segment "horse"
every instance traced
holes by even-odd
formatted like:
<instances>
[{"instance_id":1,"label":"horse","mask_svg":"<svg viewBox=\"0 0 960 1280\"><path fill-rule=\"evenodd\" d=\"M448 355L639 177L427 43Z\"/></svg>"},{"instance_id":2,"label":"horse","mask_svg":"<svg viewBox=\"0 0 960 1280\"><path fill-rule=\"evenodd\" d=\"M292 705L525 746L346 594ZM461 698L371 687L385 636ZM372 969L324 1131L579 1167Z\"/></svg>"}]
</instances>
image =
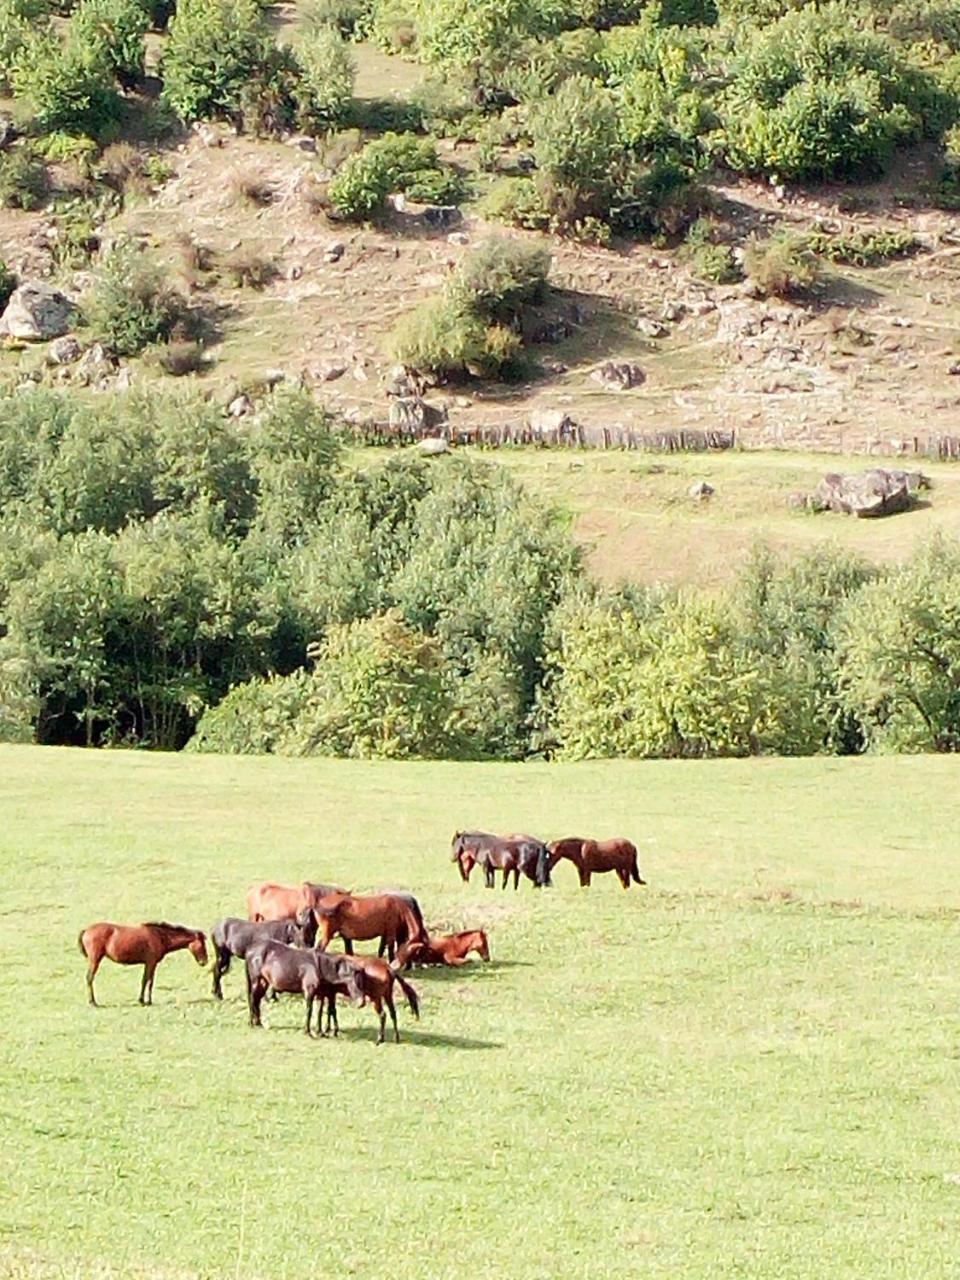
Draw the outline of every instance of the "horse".
<instances>
[{"instance_id":1,"label":"horse","mask_svg":"<svg viewBox=\"0 0 960 1280\"><path fill-rule=\"evenodd\" d=\"M253 886L247 891L246 898L249 920L255 922L295 919L301 910L313 907L317 901L331 893L344 891L334 886L310 883L305 881L298 886L283 885L273 882L263 882Z\"/></svg>"},{"instance_id":2,"label":"horse","mask_svg":"<svg viewBox=\"0 0 960 1280\"><path fill-rule=\"evenodd\" d=\"M519 834L499 836L483 832L457 832L452 843L452 861L459 862L461 878L467 881L474 864L482 865L487 889L495 886L495 870L503 871L502 887L506 889L511 873L514 878L514 889L518 888L521 871L537 888L551 886L549 851L542 842L530 836Z\"/></svg>"},{"instance_id":3,"label":"horse","mask_svg":"<svg viewBox=\"0 0 960 1280\"><path fill-rule=\"evenodd\" d=\"M631 881L641 886L646 884L639 874L637 849L628 839L618 838L601 841L576 837L570 837L552 843L549 847L552 867L561 859L569 859L577 868L581 887L589 887L592 874L615 871L624 890L629 888Z\"/></svg>"},{"instance_id":4,"label":"horse","mask_svg":"<svg viewBox=\"0 0 960 1280\"><path fill-rule=\"evenodd\" d=\"M187 948L201 967L207 964L208 958L204 932L187 927L161 922L148 922L135 925L120 925L108 922L102 922L86 927L78 936L78 947L88 961L86 980L89 1004L97 1006L94 991L94 979L104 956L121 965L144 965L139 1001L141 1005L151 1005L155 970L160 961L170 952Z\"/></svg>"},{"instance_id":5,"label":"horse","mask_svg":"<svg viewBox=\"0 0 960 1280\"><path fill-rule=\"evenodd\" d=\"M378 954L382 956L386 952L392 961L397 945L427 937L419 907L414 908L407 899L408 895L384 894L361 896L336 892L323 898L313 909L318 928L317 945L324 950L336 935L343 937L345 952L352 954L352 942L380 938Z\"/></svg>"},{"instance_id":6,"label":"horse","mask_svg":"<svg viewBox=\"0 0 960 1280\"><path fill-rule=\"evenodd\" d=\"M397 967L402 969L415 965L419 966L434 965L460 966L466 963L469 952L476 951L483 961L489 961L490 957L487 936L483 930L474 930L443 936L428 936L426 941L407 943L398 950Z\"/></svg>"},{"instance_id":7,"label":"horse","mask_svg":"<svg viewBox=\"0 0 960 1280\"><path fill-rule=\"evenodd\" d=\"M415 1018L419 1020L419 1000L416 990L399 974L397 966L389 964L379 957L365 956L343 957L353 963L361 974L363 992L368 1001L374 1005L379 1017L379 1032L376 1045L384 1043L386 1017L384 1006L389 1011L393 1026L395 1043L400 1043L400 1038L393 995L394 982L399 985Z\"/></svg>"},{"instance_id":8,"label":"horse","mask_svg":"<svg viewBox=\"0 0 960 1280\"><path fill-rule=\"evenodd\" d=\"M316 934L316 925L312 913L308 913L304 924L287 920L263 921L255 923L231 917L223 919L215 926L210 935L214 951L213 978L213 994L218 1000L222 1000L221 976L229 970L232 957L243 959L250 947L264 941L278 941L288 945L313 946Z\"/></svg>"},{"instance_id":9,"label":"horse","mask_svg":"<svg viewBox=\"0 0 960 1280\"><path fill-rule=\"evenodd\" d=\"M337 994L344 994L358 1005L364 1004L364 991L359 973L348 957L331 955L315 949L298 949L277 941L263 941L249 948L245 957L249 1014L251 1027L262 1027L261 1006L264 995L270 989L284 993L300 992L304 995L306 1013L304 1032L310 1036L314 1001L319 1000L318 1027L319 1033L324 999L329 1003L328 1030L331 1018L338 1031L335 1002Z\"/></svg>"}]
</instances>

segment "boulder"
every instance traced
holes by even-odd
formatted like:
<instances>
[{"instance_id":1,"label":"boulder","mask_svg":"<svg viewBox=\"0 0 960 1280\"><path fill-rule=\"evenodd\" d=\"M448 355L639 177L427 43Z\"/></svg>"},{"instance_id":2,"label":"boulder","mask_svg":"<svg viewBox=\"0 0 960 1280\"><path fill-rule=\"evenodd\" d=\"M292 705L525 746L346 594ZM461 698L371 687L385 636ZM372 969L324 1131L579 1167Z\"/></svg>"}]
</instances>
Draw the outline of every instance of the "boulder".
<instances>
[{"instance_id":1,"label":"boulder","mask_svg":"<svg viewBox=\"0 0 960 1280\"><path fill-rule=\"evenodd\" d=\"M636 321L635 327L640 333L649 338L654 339L660 338L666 336L669 331L666 325L652 318L641 316Z\"/></svg>"},{"instance_id":2,"label":"boulder","mask_svg":"<svg viewBox=\"0 0 960 1280\"><path fill-rule=\"evenodd\" d=\"M929 486L929 479L922 473L877 468L860 473L844 475L832 473L825 476L811 496L809 504L814 510L831 510L864 518L877 517L901 512L909 509L918 490Z\"/></svg>"},{"instance_id":3,"label":"boulder","mask_svg":"<svg viewBox=\"0 0 960 1280\"><path fill-rule=\"evenodd\" d=\"M714 487L704 480L702 480L693 484L688 491L689 496L696 501L705 501L709 499L715 491Z\"/></svg>"},{"instance_id":4,"label":"boulder","mask_svg":"<svg viewBox=\"0 0 960 1280\"><path fill-rule=\"evenodd\" d=\"M103 387L116 371L117 364L114 358L101 343L96 343L85 352L76 367L76 379L80 384L92 387Z\"/></svg>"},{"instance_id":5,"label":"boulder","mask_svg":"<svg viewBox=\"0 0 960 1280\"><path fill-rule=\"evenodd\" d=\"M342 258L346 248L342 242L336 242L327 246L324 252L324 257L325 261L332 264L337 262Z\"/></svg>"},{"instance_id":6,"label":"boulder","mask_svg":"<svg viewBox=\"0 0 960 1280\"><path fill-rule=\"evenodd\" d=\"M420 397L397 397L391 400L389 408L389 425L401 431L417 434L446 423L448 414L445 408L432 405Z\"/></svg>"},{"instance_id":7,"label":"boulder","mask_svg":"<svg viewBox=\"0 0 960 1280\"><path fill-rule=\"evenodd\" d=\"M73 335L66 335L55 340L51 343L46 356L48 364L55 366L64 366L72 364L79 360L84 350L80 343Z\"/></svg>"},{"instance_id":8,"label":"boulder","mask_svg":"<svg viewBox=\"0 0 960 1280\"><path fill-rule=\"evenodd\" d=\"M48 341L65 335L70 327L75 308L73 302L62 293L46 284L34 281L25 283L14 290L0 319L0 335L24 341Z\"/></svg>"},{"instance_id":9,"label":"boulder","mask_svg":"<svg viewBox=\"0 0 960 1280\"><path fill-rule=\"evenodd\" d=\"M529 425L531 433L538 439L556 438L558 442L576 433L576 424L570 415L563 409L533 410L530 416Z\"/></svg>"},{"instance_id":10,"label":"boulder","mask_svg":"<svg viewBox=\"0 0 960 1280\"><path fill-rule=\"evenodd\" d=\"M609 361L604 363L591 373L591 378L602 386L605 390L618 391L631 389L643 384L645 380L645 375L641 367L637 364L629 362L619 362Z\"/></svg>"},{"instance_id":11,"label":"boulder","mask_svg":"<svg viewBox=\"0 0 960 1280\"><path fill-rule=\"evenodd\" d=\"M430 437L422 439L417 443L416 447L419 452L428 456L434 456L448 452L449 448L447 440L441 436L439 437Z\"/></svg>"},{"instance_id":12,"label":"boulder","mask_svg":"<svg viewBox=\"0 0 960 1280\"><path fill-rule=\"evenodd\" d=\"M422 218L427 225L437 229L445 230L458 224L462 219L462 214L460 208L454 205L436 206L431 205L424 208L422 212Z\"/></svg>"},{"instance_id":13,"label":"boulder","mask_svg":"<svg viewBox=\"0 0 960 1280\"><path fill-rule=\"evenodd\" d=\"M228 415L234 418L244 417L253 411L253 404L249 397L245 394L240 394L231 400L227 408Z\"/></svg>"}]
</instances>

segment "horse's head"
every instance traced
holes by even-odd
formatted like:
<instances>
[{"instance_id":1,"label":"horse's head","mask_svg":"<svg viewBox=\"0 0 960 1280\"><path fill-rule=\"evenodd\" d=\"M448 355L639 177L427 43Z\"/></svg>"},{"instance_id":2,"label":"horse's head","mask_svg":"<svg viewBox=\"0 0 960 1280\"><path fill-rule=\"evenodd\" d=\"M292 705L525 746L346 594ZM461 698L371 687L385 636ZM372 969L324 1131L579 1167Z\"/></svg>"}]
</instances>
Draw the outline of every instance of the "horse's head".
<instances>
[{"instance_id":1,"label":"horse's head","mask_svg":"<svg viewBox=\"0 0 960 1280\"><path fill-rule=\"evenodd\" d=\"M342 906L347 900L346 895L336 894L324 899L313 907L312 912L316 926L316 932L314 936L314 943L320 950L325 950L338 929Z\"/></svg>"},{"instance_id":2,"label":"horse's head","mask_svg":"<svg viewBox=\"0 0 960 1280\"><path fill-rule=\"evenodd\" d=\"M366 1004L367 992L364 980L366 976L363 969L349 958L345 957L339 960L340 978L344 986L347 997L357 1008Z\"/></svg>"},{"instance_id":3,"label":"horse's head","mask_svg":"<svg viewBox=\"0 0 960 1280\"><path fill-rule=\"evenodd\" d=\"M451 844L451 861L457 861L460 857L463 845L463 832L456 831Z\"/></svg>"},{"instance_id":4,"label":"horse's head","mask_svg":"<svg viewBox=\"0 0 960 1280\"><path fill-rule=\"evenodd\" d=\"M460 855L457 860L462 881L468 882L473 869L476 863L476 856L474 852L465 850Z\"/></svg>"},{"instance_id":5,"label":"horse's head","mask_svg":"<svg viewBox=\"0 0 960 1280\"><path fill-rule=\"evenodd\" d=\"M538 887L552 887L551 874L551 855L549 850L546 846L540 845L535 868L534 884Z\"/></svg>"},{"instance_id":6,"label":"horse's head","mask_svg":"<svg viewBox=\"0 0 960 1280\"><path fill-rule=\"evenodd\" d=\"M315 945L317 933L317 921L314 909L305 906L298 913L292 925L294 936L291 941L304 948L311 948Z\"/></svg>"},{"instance_id":7,"label":"horse's head","mask_svg":"<svg viewBox=\"0 0 960 1280\"><path fill-rule=\"evenodd\" d=\"M198 931L188 945L188 949L200 966L205 967L208 962L208 955L206 947L206 939L204 933Z\"/></svg>"},{"instance_id":8,"label":"horse's head","mask_svg":"<svg viewBox=\"0 0 960 1280\"><path fill-rule=\"evenodd\" d=\"M403 944L397 951L396 968L401 971L407 968L422 955L427 948L427 944L421 940L413 940Z\"/></svg>"},{"instance_id":9,"label":"horse's head","mask_svg":"<svg viewBox=\"0 0 960 1280\"><path fill-rule=\"evenodd\" d=\"M484 930L476 930L473 936L475 940L474 945L482 960L486 962L490 961L490 955L487 937Z\"/></svg>"}]
</instances>

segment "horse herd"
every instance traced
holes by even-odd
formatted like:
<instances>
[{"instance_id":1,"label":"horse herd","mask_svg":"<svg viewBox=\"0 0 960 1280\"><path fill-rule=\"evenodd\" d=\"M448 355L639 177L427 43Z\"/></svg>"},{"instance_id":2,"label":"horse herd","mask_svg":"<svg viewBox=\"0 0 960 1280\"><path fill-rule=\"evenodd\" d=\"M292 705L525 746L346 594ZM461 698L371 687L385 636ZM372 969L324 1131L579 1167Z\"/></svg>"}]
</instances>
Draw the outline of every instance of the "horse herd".
<instances>
[{"instance_id":1,"label":"horse herd","mask_svg":"<svg viewBox=\"0 0 960 1280\"><path fill-rule=\"evenodd\" d=\"M317 1006L317 1035L339 1034L335 999L340 995L359 1007L371 1004L379 1017L378 1045L384 1041L386 1016L389 1011L396 1043L400 1040L393 994L398 985L413 1015L419 1019L419 997L402 972L412 966L438 965L459 966L475 951L486 962L490 957L487 935L480 929L443 936L429 933L416 897L405 891L394 890L359 896L337 886L306 882L294 887L266 881L251 887L246 894L247 918L225 917L212 930L214 998L223 1000L222 978L235 958L244 960L250 1026L261 1027L261 1006L266 995L299 994L305 999L305 1033L312 1036L313 1010ZM634 844L624 839L601 841L572 837L547 844L527 835L498 836L483 832L456 832L450 852L465 883L476 865L482 867L486 888L493 888L498 869L505 890L512 875L515 890L522 874L538 888L551 886L551 871L564 858L577 866L581 887L589 887L592 875L613 870L626 890L632 882L642 885ZM164 922L125 925L103 922L86 927L78 936L79 949L88 961L86 980L89 1003L95 1006L94 979L104 957L122 965L143 965L139 1003L151 1005L155 970L165 954L187 948L201 967L208 963L207 937L203 931ZM354 955L353 942L379 940L378 955ZM335 936L343 939L343 954L327 950ZM326 1030L322 1026L324 1005L327 1009Z\"/></svg>"}]
</instances>

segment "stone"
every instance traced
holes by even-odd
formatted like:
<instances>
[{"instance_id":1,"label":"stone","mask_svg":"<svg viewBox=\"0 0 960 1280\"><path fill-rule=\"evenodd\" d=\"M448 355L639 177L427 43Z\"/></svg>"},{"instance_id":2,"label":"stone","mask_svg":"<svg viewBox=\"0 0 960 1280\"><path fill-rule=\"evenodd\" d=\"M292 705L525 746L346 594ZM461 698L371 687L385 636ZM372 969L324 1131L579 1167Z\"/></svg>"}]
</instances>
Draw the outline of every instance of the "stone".
<instances>
[{"instance_id":1,"label":"stone","mask_svg":"<svg viewBox=\"0 0 960 1280\"><path fill-rule=\"evenodd\" d=\"M428 225L436 229L444 229L454 226L462 220L462 213L459 207L454 205L436 206L430 205L423 209L422 214L423 221Z\"/></svg>"},{"instance_id":2,"label":"stone","mask_svg":"<svg viewBox=\"0 0 960 1280\"><path fill-rule=\"evenodd\" d=\"M87 350L77 364L76 369L76 380L83 385L94 387L104 387L112 377L116 369L116 360L101 343L96 343Z\"/></svg>"},{"instance_id":3,"label":"stone","mask_svg":"<svg viewBox=\"0 0 960 1280\"><path fill-rule=\"evenodd\" d=\"M296 135L291 137L287 140L288 145L306 153L312 154L316 154L317 150L317 146L316 139L307 135Z\"/></svg>"},{"instance_id":4,"label":"stone","mask_svg":"<svg viewBox=\"0 0 960 1280\"><path fill-rule=\"evenodd\" d=\"M853 515L859 518L873 518L906 511L913 505L915 494L922 488L929 488L930 480L921 472L909 472L877 468L858 473L843 475L832 473L826 475L809 498L809 505L815 510L831 510Z\"/></svg>"},{"instance_id":5,"label":"stone","mask_svg":"<svg viewBox=\"0 0 960 1280\"><path fill-rule=\"evenodd\" d=\"M386 390L388 396L407 398L414 398L422 396L425 386L424 381L416 371L401 364L392 367L389 372Z\"/></svg>"},{"instance_id":6,"label":"stone","mask_svg":"<svg viewBox=\"0 0 960 1280\"><path fill-rule=\"evenodd\" d=\"M70 327L75 309L74 303L60 291L40 282L27 282L15 289L0 319L0 335L24 341L48 341L65 335Z\"/></svg>"},{"instance_id":7,"label":"stone","mask_svg":"<svg viewBox=\"0 0 960 1280\"><path fill-rule=\"evenodd\" d=\"M407 209L407 201L404 193L389 193L386 198L386 204L397 212L401 213L405 213Z\"/></svg>"},{"instance_id":8,"label":"stone","mask_svg":"<svg viewBox=\"0 0 960 1280\"><path fill-rule=\"evenodd\" d=\"M960 374L960 361L951 363L947 370L947 374L956 376Z\"/></svg>"},{"instance_id":9,"label":"stone","mask_svg":"<svg viewBox=\"0 0 960 1280\"><path fill-rule=\"evenodd\" d=\"M332 264L338 262L343 256L346 248L342 242L335 242L327 246L324 252L324 257L325 261Z\"/></svg>"},{"instance_id":10,"label":"stone","mask_svg":"<svg viewBox=\"0 0 960 1280\"><path fill-rule=\"evenodd\" d=\"M53 341L48 349L46 358L49 364L55 366L63 366L75 363L82 355L83 349L79 341L73 335L66 335Z\"/></svg>"},{"instance_id":11,"label":"stone","mask_svg":"<svg viewBox=\"0 0 960 1280\"><path fill-rule=\"evenodd\" d=\"M575 432L576 423L565 410L559 409L533 410L530 416L529 425L532 434L540 439L555 436L558 440Z\"/></svg>"},{"instance_id":12,"label":"stone","mask_svg":"<svg viewBox=\"0 0 960 1280\"><path fill-rule=\"evenodd\" d=\"M319 374L322 381L327 382L335 381L344 375L347 371L347 365L342 363L338 363L324 366Z\"/></svg>"},{"instance_id":13,"label":"stone","mask_svg":"<svg viewBox=\"0 0 960 1280\"><path fill-rule=\"evenodd\" d=\"M284 382L287 376L283 370L278 368L270 368L265 370L262 376L263 382L269 389Z\"/></svg>"},{"instance_id":14,"label":"stone","mask_svg":"<svg viewBox=\"0 0 960 1280\"><path fill-rule=\"evenodd\" d=\"M430 404L421 397L399 397L392 399L389 408L389 425L402 431L418 433L430 428L436 427L447 422L447 412L445 408Z\"/></svg>"},{"instance_id":15,"label":"stone","mask_svg":"<svg viewBox=\"0 0 960 1280\"><path fill-rule=\"evenodd\" d=\"M118 391L124 391L129 390L131 383L131 371L129 366L122 366L119 370L114 381L114 389Z\"/></svg>"},{"instance_id":16,"label":"stone","mask_svg":"<svg viewBox=\"0 0 960 1280\"><path fill-rule=\"evenodd\" d=\"M465 233L461 232L453 232L448 235L447 238L448 243L463 246L470 244L469 236Z\"/></svg>"},{"instance_id":17,"label":"stone","mask_svg":"<svg viewBox=\"0 0 960 1280\"><path fill-rule=\"evenodd\" d=\"M300 279L303 274L303 270L302 266L298 264L294 264L289 269L287 273L287 279L292 282Z\"/></svg>"},{"instance_id":18,"label":"stone","mask_svg":"<svg viewBox=\"0 0 960 1280\"><path fill-rule=\"evenodd\" d=\"M661 309L660 315L662 320L668 323L675 323L683 319L686 313L686 308L683 303L673 302L671 303L665 303Z\"/></svg>"},{"instance_id":19,"label":"stone","mask_svg":"<svg viewBox=\"0 0 960 1280\"><path fill-rule=\"evenodd\" d=\"M606 390L616 391L629 390L641 385L645 382L645 375L641 367L637 363L606 361L589 375Z\"/></svg>"},{"instance_id":20,"label":"stone","mask_svg":"<svg viewBox=\"0 0 960 1280\"><path fill-rule=\"evenodd\" d=\"M19 132L11 115L6 112L0 112L0 150L5 150L19 137Z\"/></svg>"},{"instance_id":21,"label":"stone","mask_svg":"<svg viewBox=\"0 0 960 1280\"><path fill-rule=\"evenodd\" d=\"M638 331L645 336L652 339L656 339L666 336L669 332L667 326L660 322L651 318L642 316L637 319L635 326Z\"/></svg>"},{"instance_id":22,"label":"stone","mask_svg":"<svg viewBox=\"0 0 960 1280\"><path fill-rule=\"evenodd\" d=\"M692 484L688 490L688 495L696 501L706 501L713 495L715 491L714 487L704 480Z\"/></svg>"},{"instance_id":23,"label":"stone","mask_svg":"<svg viewBox=\"0 0 960 1280\"><path fill-rule=\"evenodd\" d=\"M234 418L239 418L247 415L253 411L253 404L249 397L245 394L241 394L231 400L227 408L228 415Z\"/></svg>"},{"instance_id":24,"label":"stone","mask_svg":"<svg viewBox=\"0 0 960 1280\"><path fill-rule=\"evenodd\" d=\"M445 453L449 451L449 446L447 441L443 436L437 437L428 437L418 441L416 448L419 452L428 456L434 456Z\"/></svg>"}]
</instances>

